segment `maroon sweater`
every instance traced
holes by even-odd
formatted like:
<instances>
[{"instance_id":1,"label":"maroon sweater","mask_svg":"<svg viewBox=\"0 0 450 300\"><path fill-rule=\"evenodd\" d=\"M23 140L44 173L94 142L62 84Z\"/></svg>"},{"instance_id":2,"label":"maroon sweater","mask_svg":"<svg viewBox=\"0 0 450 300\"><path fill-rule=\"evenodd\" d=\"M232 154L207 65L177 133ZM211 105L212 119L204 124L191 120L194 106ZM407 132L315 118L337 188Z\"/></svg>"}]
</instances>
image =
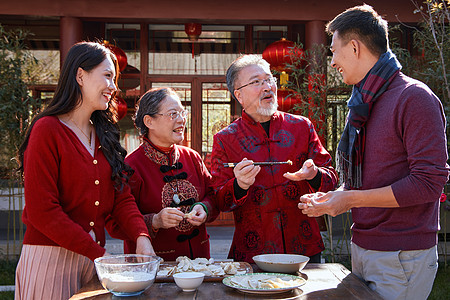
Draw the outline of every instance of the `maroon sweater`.
<instances>
[{"instance_id":1,"label":"maroon sweater","mask_svg":"<svg viewBox=\"0 0 450 300\"><path fill-rule=\"evenodd\" d=\"M354 223L352 241L361 247L371 250L387 251L427 249L437 244L437 232L439 228L439 197L448 178L447 154L445 128L445 119L441 102L426 85L401 73L393 80L386 92L375 102L367 126L366 144L363 165L363 183L362 190L372 189L391 185L400 208L352 208L352 215Z\"/></svg>"},{"instance_id":2,"label":"maroon sweater","mask_svg":"<svg viewBox=\"0 0 450 300\"><path fill-rule=\"evenodd\" d=\"M24 169L25 205L22 218L27 227L23 244L60 246L85 256L92 260L104 254L105 235L104 226L106 217L110 214L114 216L123 228L127 228L127 232L135 241L139 235L148 235L148 230L127 185L121 194L114 189L114 183L111 179L111 167L104 156L97 138L94 158L87 150L72 130L61 123L57 117L43 117L35 123L24 156ZM95 233L96 241L88 234L92 229Z\"/></svg>"}]
</instances>

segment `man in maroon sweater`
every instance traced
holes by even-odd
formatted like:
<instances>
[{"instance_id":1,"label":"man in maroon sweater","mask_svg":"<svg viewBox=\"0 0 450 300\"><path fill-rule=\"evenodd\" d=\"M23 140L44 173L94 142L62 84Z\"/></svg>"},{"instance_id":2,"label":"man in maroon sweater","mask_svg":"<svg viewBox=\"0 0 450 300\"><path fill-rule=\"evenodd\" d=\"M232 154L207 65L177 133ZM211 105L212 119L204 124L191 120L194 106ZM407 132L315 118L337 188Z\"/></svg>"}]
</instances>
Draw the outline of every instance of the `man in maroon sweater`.
<instances>
[{"instance_id":1,"label":"man in maroon sweater","mask_svg":"<svg viewBox=\"0 0 450 300\"><path fill-rule=\"evenodd\" d=\"M347 124L338 147L337 164L344 187L333 192L304 195L298 207L311 218L325 214L335 216L351 209L354 223L352 229L352 272L367 282L371 288L387 299L426 299L431 290L437 269L437 240L439 205L439 197L448 178L445 119L441 102L425 84L406 76L400 72L400 65L388 47L387 23L368 4L349 9L340 14L327 25L327 32L333 35L331 49L333 55L332 64L342 75L345 83L354 85L353 92L348 104L350 110Z\"/></svg>"}]
</instances>

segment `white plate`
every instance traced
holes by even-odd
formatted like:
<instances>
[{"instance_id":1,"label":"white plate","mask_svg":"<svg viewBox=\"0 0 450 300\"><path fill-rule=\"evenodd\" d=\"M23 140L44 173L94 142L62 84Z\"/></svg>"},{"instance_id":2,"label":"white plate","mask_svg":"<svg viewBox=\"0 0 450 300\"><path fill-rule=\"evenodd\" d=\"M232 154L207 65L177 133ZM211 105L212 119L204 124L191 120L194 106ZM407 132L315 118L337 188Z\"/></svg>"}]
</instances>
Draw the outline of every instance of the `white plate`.
<instances>
[{"instance_id":1,"label":"white plate","mask_svg":"<svg viewBox=\"0 0 450 300\"><path fill-rule=\"evenodd\" d=\"M251 274L235 275L222 279L223 284L227 286L238 290L243 292L257 294L273 294L286 292L298 288L306 283L306 279L302 277L293 275L277 273L255 273ZM253 277L264 274L265 275L269 275L284 279L285 280L291 280L302 279L303 281L302 283L294 286L283 288L274 288L270 289L256 288L247 288L237 284L231 281L233 278L246 276L247 277Z\"/></svg>"}]
</instances>

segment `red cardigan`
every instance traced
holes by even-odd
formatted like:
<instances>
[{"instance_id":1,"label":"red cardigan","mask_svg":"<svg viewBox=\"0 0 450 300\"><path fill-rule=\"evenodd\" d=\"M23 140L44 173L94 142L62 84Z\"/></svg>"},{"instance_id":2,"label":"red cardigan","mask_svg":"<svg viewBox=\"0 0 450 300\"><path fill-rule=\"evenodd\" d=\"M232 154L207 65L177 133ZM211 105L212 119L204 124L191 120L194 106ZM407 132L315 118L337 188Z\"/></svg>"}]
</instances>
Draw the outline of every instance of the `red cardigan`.
<instances>
[{"instance_id":1,"label":"red cardigan","mask_svg":"<svg viewBox=\"0 0 450 300\"><path fill-rule=\"evenodd\" d=\"M24 169L25 205L22 218L27 227L23 243L34 245L45 245L60 246L85 256L92 260L104 254L105 234L104 227L106 218L110 213L120 223L122 228L128 228L127 234L135 240L141 235L148 235L148 230L127 185L121 193L114 189L114 183L111 179L111 168L102 151L98 138L96 138L96 148L93 158L72 130L61 123L57 117L44 117L36 122L30 135L28 146L24 154ZM92 229L95 233L96 241L88 234Z\"/></svg>"}]
</instances>

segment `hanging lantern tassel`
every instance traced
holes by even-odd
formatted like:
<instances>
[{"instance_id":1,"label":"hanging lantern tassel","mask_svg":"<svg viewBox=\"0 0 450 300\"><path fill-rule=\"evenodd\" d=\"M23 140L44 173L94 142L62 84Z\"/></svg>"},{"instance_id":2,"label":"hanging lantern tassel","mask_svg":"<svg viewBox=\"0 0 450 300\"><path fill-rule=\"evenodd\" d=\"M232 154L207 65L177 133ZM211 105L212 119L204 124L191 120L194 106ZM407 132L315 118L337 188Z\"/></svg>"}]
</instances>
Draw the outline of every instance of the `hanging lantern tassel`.
<instances>
[{"instance_id":1,"label":"hanging lantern tassel","mask_svg":"<svg viewBox=\"0 0 450 300\"><path fill-rule=\"evenodd\" d=\"M194 59L195 53L194 47L194 43L192 43L192 59Z\"/></svg>"},{"instance_id":2,"label":"hanging lantern tassel","mask_svg":"<svg viewBox=\"0 0 450 300\"><path fill-rule=\"evenodd\" d=\"M280 84L281 88L285 89L287 85L289 80L289 74L284 71L282 71L280 75Z\"/></svg>"}]
</instances>

